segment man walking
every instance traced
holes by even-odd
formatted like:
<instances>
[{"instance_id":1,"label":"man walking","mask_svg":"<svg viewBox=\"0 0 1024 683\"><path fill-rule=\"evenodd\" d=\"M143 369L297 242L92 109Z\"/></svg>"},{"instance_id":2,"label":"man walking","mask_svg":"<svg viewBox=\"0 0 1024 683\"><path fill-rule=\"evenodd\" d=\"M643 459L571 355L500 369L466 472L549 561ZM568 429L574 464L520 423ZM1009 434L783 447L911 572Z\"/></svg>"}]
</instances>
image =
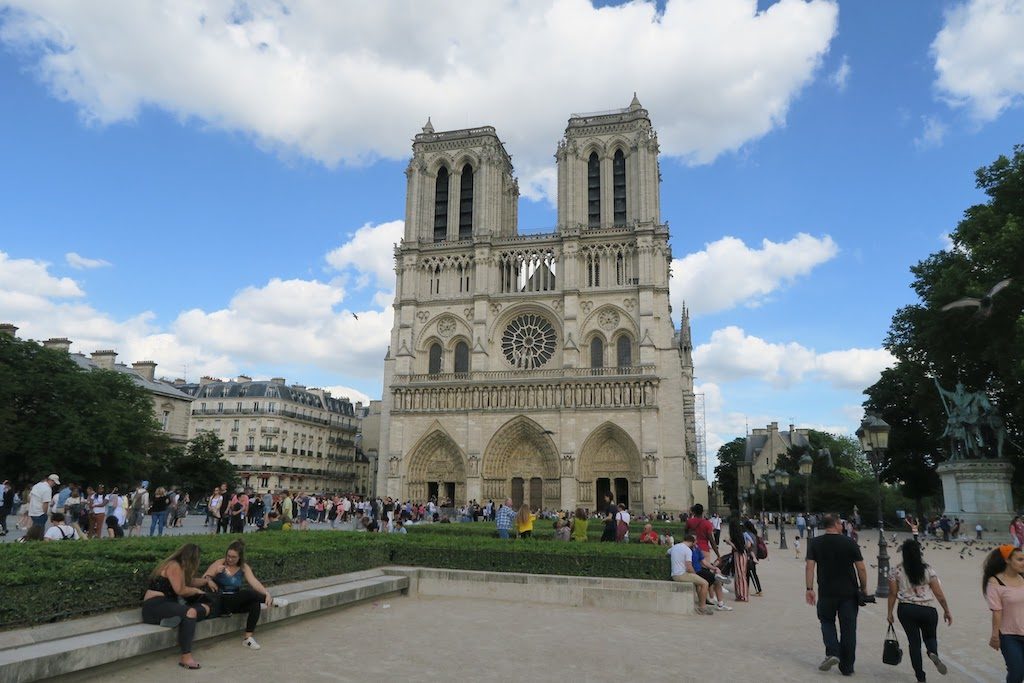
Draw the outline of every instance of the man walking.
<instances>
[{"instance_id":1,"label":"man walking","mask_svg":"<svg viewBox=\"0 0 1024 683\"><path fill-rule=\"evenodd\" d=\"M719 514L715 511L710 520L714 534L714 543L716 547L720 544L721 528L722 520Z\"/></svg>"},{"instance_id":2,"label":"man walking","mask_svg":"<svg viewBox=\"0 0 1024 683\"><path fill-rule=\"evenodd\" d=\"M866 593L867 575L859 544L841 533L837 515L826 514L821 522L824 534L810 540L807 548L805 574L806 600L808 605L817 606L817 615L820 622L826 657L818 668L826 672L838 664L841 673L848 676L853 674L856 648L856 628L861 593ZM813 585L816 571L817 577L818 593L817 600ZM838 617L840 634L837 638L836 623Z\"/></svg>"},{"instance_id":3,"label":"man walking","mask_svg":"<svg viewBox=\"0 0 1024 683\"><path fill-rule=\"evenodd\" d=\"M804 536L807 524L806 519L802 513L797 516L796 520L796 524L799 537L802 539Z\"/></svg>"},{"instance_id":4,"label":"man walking","mask_svg":"<svg viewBox=\"0 0 1024 683\"><path fill-rule=\"evenodd\" d=\"M0 486L0 536L4 536L8 535L7 518L11 512L13 505L14 490L9 480L4 480Z\"/></svg>"},{"instance_id":5,"label":"man walking","mask_svg":"<svg viewBox=\"0 0 1024 683\"><path fill-rule=\"evenodd\" d=\"M511 498L507 498L504 503L497 512L496 517L496 522L499 538L504 539L508 539L511 528L517 512L512 508L513 502Z\"/></svg>"},{"instance_id":6,"label":"man walking","mask_svg":"<svg viewBox=\"0 0 1024 683\"><path fill-rule=\"evenodd\" d=\"M46 523L53 493L53 486L60 484L59 478L57 474L51 474L45 479L35 484L30 491L28 513L33 525L41 528L45 528Z\"/></svg>"}]
</instances>

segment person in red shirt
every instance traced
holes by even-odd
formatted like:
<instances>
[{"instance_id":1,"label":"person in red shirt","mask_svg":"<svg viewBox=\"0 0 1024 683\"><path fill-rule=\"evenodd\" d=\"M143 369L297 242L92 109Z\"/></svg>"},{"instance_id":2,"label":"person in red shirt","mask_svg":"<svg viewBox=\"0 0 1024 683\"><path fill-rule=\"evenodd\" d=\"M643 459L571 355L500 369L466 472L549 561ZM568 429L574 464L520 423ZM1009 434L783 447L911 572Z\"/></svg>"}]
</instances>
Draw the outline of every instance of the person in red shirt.
<instances>
[{"instance_id":1,"label":"person in red shirt","mask_svg":"<svg viewBox=\"0 0 1024 683\"><path fill-rule=\"evenodd\" d=\"M648 543L658 545L659 543L659 534L653 530L652 525L648 522L644 527L640 537L640 543Z\"/></svg>"},{"instance_id":2,"label":"person in red shirt","mask_svg":"<svg viewBox=\"0 0 1024 683\"><path fill-rule=\"evenodd\" d=\"M714 541L714 531L712 523L703 517L704 509L702 504L698 503L691 508L691 515L686 522L686 532L695 535L697 546L706 554L713 551L716 557L720 557L719 551L717 545Z\"/></svg>"}]
</instances>

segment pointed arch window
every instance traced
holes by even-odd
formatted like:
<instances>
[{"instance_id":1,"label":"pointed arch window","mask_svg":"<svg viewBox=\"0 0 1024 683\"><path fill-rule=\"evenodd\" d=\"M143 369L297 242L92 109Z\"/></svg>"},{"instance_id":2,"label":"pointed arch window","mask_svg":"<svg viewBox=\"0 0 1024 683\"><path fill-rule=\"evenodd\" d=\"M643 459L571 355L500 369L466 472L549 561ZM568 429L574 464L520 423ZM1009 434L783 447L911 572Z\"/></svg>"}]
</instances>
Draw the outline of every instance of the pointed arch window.
<instances>
[{"instance_id":1,"label":"pointed arch window","mask_svg":"<svg viewBox=\"0 0 1024 683\"><path fill-rule=\"evenodd\" d=\"M594 336L590 344L590 364L592 368L602 368L604 365L604 347L603 340L599 337Z\"/></svg>"},{"instance_id":2,"label":"pointed arch window","mask_svg":"<svg viewBox=\"0 0 1024 683\"><path fill-rule=\"evenodd\" d=\"M616 345L617 366L621 368L632 367L632 341L628 335L624 334L618 338Z\"/></svg>"},{"instance_id":3,"label":"pointed arch window","mask_svg":"<svg viewBox=\"0 0 1024 683\"><path fill-rule=\"evenodd\" d=\"M447 240L448 214L449 174L447 167L441 167L438 172L435 187L434 233L434 242L441 242Z\"/></svg>"},{"instance_id":4,"label":"pointed arch window","mask_svg":"<svg viewBox=\"0 0 1024 683\"><path fill-rule=\"evenodd\" d=\"M434 342L429 349L429 358L428 375L440 374L442 363L442 348L440 344Z\"/></svg>"},{"instance_id":5,"label":"pointed arch window","mask_svg":"<svg viewBox=\"0 0 1024 683\"><path fill-rule=\"evenodd\" d=\"M601 210L600 203L600 161L596 151L589 156L587 171L588 203L588 227L599 227Z\"/></svg>"},{"instance_id":6,"label":"pointed arch window","mask_svg":"<svg viewBox=\"0 0 1024 683\"><path fill-rule=\"evenodd\" d=\"M461 341L456 344L454 352L454 373L469 373L469 349L466 343Z\"/></svg>"},{"instance_id":7,"label":"pointed arch window","mask_svg":"<svg viewBox=\"0 0 1024 683\"><path fill-rule=\"evenodd\" d=\"M613 192L614 224L619 225L626 224L626 172L624 155L622 150L618 150L614 153L612 166L613 172Z\"/></svg>"},{"instance_id":8,"label":"pointed arch window","mask_svg":"<svg viewBox=\"0 0 1024 683\"><path fill-rule=\"evenodd\" d=\"M472 238L474 187L474 174L472 166L468 163L463 166L461 174L460 199L459 228L459 240L467 240Z\"/></svg>"}]
</instances>

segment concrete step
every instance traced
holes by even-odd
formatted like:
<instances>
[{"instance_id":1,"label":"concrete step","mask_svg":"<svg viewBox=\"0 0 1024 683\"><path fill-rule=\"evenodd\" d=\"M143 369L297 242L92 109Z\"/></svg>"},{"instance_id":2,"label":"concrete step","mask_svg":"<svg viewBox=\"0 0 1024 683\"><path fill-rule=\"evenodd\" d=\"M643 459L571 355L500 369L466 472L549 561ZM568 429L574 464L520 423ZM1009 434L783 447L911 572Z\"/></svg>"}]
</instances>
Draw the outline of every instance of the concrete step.
<instances>
[{"instance_id":1,"label":"concrete step","mask_svg":"<svg viewBox=\"0 0 1024 683\"><path fill-rule=\"evenodd\" d=\"M5 633L0 654L0 681L7 683L22 683L70 673L113 662L176 647L177 630L141 623L140 609ZM259 623L271 623L319 611L358 603L365 600L407 591L410 580L404 576L384 574L378 570L357 573L273 587L272 594L287 600L287 605L264 610ZM244 614L202 621L197 624L196 641L236 633L241 637L245 619Z\"/></svg>"}]
</instances>

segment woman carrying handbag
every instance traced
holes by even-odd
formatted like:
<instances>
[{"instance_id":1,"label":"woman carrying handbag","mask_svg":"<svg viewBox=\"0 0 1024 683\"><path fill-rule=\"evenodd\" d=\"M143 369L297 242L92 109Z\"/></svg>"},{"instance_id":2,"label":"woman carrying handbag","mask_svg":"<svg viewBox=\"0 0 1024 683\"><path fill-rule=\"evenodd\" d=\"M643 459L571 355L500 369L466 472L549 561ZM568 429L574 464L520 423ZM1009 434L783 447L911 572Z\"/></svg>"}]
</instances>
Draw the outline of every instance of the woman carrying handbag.
<instances>
[{"instance_id":1,"label":"woman carrying handbag","mask_svg":"<svg viewBox=\"0 0 1024 683\"><path fill-rule=\"evenodd\" d=\"M910 657L917 681L926 681L921 650L922 639L928 656L940 674L945 675L948 669L937 653L937 637L938 615L936 602L943 608L945 624L952 625L952 616L937 574L933 568L924 562L920 544L914 540L906 540L901 547L902 563L889 575L888 620L891 630L894 619L893 608L898 603L896 615L906 632ZM883 661L891 648L887 643Z\"/></svg>"}]
</instances>

